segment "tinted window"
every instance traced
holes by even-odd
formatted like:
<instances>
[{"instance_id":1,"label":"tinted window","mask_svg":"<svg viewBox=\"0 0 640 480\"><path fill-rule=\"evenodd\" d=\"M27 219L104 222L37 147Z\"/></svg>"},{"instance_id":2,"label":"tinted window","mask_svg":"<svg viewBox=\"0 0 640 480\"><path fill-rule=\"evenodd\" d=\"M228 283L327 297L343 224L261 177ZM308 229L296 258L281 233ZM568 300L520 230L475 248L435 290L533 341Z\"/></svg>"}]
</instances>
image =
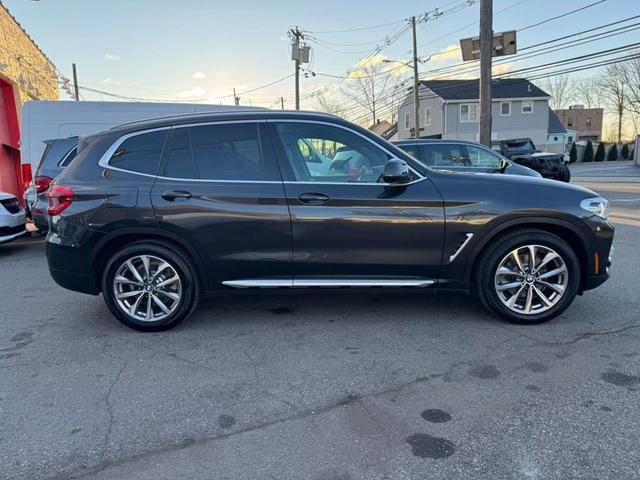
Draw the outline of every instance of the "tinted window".
<instances>
[{"instance_id":1,"label":"tinted window","mask_svg":"<svg viewBox=\"0 0 640 480\"><path fill-rule=\"evenodd\" d=\"M285 122L275 125L279 134L287 157L298 181L341 182L373 183L378 181L390 156L383 150L356 133L345 129L324 124Z\"/></svg>"},{"instance_id":2,"label":"tinted window","mask_svg":"<svg viewBox=\"0 0 640 480\"><path fill-rule=\"evenodd\" d=\"M62 160L60 164L61 167L65 167L69 165L72 160L76 157L77 153L77 147L75 147L70 150Z\"/></svg>"},{"instance_id":3,"label":"tinted window","mask_svg":"<svg viewBox=\"0 0 640 480\"><path fill-rule=\"evenodd\" d=\"M475 146L468 145L466 146L467 154L471 167L486 168L499 168L500 166L501 158L492 152Z\"/></svg>"},{"instance_id":4,"label":"tinted window","mask_svg":"<svg viewBox=\"0 0 640 480\"><path fill-rule=\"evenodd\" d=\"M458 166L469 166L469 161L461 145L455 144L443 144L436 143L428 145L426 144L421 145L421 158L427 165L437 167Z\"/></svg>"},{"instance_id":5,"label":"tinted window","mask_svg":"<svg viewBox=\"0 0 640 480\"><path fill-rule=\"evenodd\" d=\"M191 146L190 128L178 128L173 131L172 141L167 156L167 161L165 166L163 175L167 177L176 178L185 178L198 179L199 175L193 157Z\"/></svg>"},{"instance_id":6,"label":"tinted window","mask_svg":"<svg viewBox=\"0 0 640 480\"><path fill-rule=\"evenodd\" d=\"M402 150L408 153L415 158L419 160L423 160L421 158L419 146L414 144L415 145L398 145Z\"/></svg>"},{"instance_id":7,"label":"tinted window","mask_svg":"<svg viewBox=\"0 0 640 480\"><path fill-rule=\"evenodd\" d=\"M167 130L162 130L133 136L127 139L118 147L109 160L111 166L135 172L150 174L155 174L158 166L167 133Z\"/></svg>"}]
</instances>

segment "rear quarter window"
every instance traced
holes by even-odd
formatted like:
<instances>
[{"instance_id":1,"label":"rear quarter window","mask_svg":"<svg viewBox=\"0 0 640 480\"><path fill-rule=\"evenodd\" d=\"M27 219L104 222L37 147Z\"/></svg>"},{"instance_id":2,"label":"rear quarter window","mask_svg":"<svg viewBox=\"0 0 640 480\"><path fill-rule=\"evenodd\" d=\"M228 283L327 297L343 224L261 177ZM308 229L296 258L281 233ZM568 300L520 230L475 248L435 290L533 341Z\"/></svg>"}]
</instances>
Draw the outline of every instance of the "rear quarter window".
<instances>
[{"instance_id":1,"label":"rear quarter window","mask_svg":"<svg viewBox=\"0 0 640 480\"><path fill-rule=\"evenodd\" d=\"M136 135L128 138L121 143L109 159L109 165L113 167L133 172L154 175L157 170L164 145L167 134L167 130L163 130Z\"/></svg>"}]
</instances>

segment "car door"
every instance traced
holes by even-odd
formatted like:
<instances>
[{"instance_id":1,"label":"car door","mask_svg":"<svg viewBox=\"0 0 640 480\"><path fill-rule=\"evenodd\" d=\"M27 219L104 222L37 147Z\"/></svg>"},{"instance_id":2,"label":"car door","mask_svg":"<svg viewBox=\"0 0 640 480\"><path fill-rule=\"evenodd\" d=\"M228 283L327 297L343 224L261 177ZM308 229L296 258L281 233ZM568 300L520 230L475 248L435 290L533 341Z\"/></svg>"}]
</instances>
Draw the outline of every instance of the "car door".
<instances>
[{"instance_id":1,"label":"car door","mask_svg":"<svg viewBox=\"0 0 640 480\"><path fill-rule=\"evenodd\" d=\"M291 286L292 272L290 218L282 182L269 139L260 133L265 124L254 120L225 122L187 126L176 126L172 130L159 172L151 194L155 216L160 227L187 241L202 259L208 279L208 289L215 290L225 285L230 287L267 286Z\"/></svg>"},{"instance_id":2,"label":"car door","mask_svg":"<svg viewBox=\"0 0 640 480\"><path fill-rule=\"evenodd\" d=\"M273 136L275 151L283 175L286 195L292 219L294 266L294 286L425 285L438 278L444 230L442 198L429 179L415 172L413 181L404 185L390 185L380 181L386 162L393 156L391 152L370 138L364 133L338 123L296 120L274 120L268 122ZM328 175L320 176L310 169L302 152L295 150L301 139L324 152L333 162ZM344 151L356 152L345 156Z\"/></svg>"}]
</instances>

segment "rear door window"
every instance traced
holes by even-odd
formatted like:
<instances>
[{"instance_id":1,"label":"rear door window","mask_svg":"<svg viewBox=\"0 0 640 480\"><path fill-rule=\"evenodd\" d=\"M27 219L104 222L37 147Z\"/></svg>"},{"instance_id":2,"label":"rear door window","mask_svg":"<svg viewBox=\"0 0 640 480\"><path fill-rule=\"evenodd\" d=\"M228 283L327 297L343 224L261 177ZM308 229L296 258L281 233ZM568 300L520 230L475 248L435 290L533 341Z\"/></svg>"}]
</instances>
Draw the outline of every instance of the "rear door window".
<instances>
[{"instance_id":1,"label":"rear door window","mask_svg":"<svg viewBox=\"0 0 640 480\"><path fill-rule=\"evenodd\" d=\"M257 123L229 123L175 128L162 176L173 178L230 181L264 181L269 177L261 150Z\"/></svg>"},{"instance_id":2,"label":"rear door window","mask_svg":"<svg viewBox=\"0 0 640 480\"><path fill-rule=\"evenodd\" d=\"M164 145L168 130L162 130L160 131L150 132L137 135L128 138L121 143L112 155L109 161L109 165L124 170L152 175L156 173Z\"/></svg>"},{"instance_id":3,"label":"rear door window","mask_svg":"<svg viewBox=\"0 0 640 480\"><path fill-rule=\"evenodd\" d=\"M440 143L435 143L433 144L424 144L420 146L422 155L421 158L428 166L437 167L458 167L469 166L469 160L462 146L458 144Z\"/></svg>"}]
</instances>

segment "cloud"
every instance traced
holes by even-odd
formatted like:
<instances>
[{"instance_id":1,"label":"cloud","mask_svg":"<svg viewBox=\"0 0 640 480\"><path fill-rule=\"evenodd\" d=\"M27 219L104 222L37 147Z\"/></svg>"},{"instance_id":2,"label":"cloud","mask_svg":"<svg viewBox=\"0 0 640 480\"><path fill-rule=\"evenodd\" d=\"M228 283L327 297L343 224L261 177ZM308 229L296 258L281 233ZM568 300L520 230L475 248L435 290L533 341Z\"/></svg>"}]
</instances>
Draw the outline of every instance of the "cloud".
<instances>
[{"instance_id":1,"label":"cloud","mask_svg":"<svg viewBox=\"0 0 640 480\"><path fill-rule=\"evenodd\" d=\"M199 71L192 73L192 78L197 79L202 79L206 77L206 74L203 72Z\"/></svg>"},{"instance_id":2,"label":"cloud","mask_svg":"<svg viewBox=\"0 0 640 480\"><path fill-rule=\"evenodd\" d=\"M105 59L109 61L116 61L120 60L120 56L116 54L112 53L106 53L104 56Z\"/></svg>"},{"instance_id":3,"label":"cloud","mask_svg":"<svg viewBox=\"0 0 640 480\"><path fill-rule=\"evenodd\" d=\"M198 85L186 90L182 91L178 93L178 97L183 98L201 98L205 96L206 94L206 90L202 87Z\"/></svg>"},{"instance_id":4,"label":"cloud","mask_svg":"<svg viewBox=\"0 0 640 480\"><path fill-rule=\"evenodd\" d=\"M451 44L441 49L436 53L431 55L428 62L447 62L451 60L462 61L462 58L460 46L455 44Z\"/></svg>"},{"instance_id":5,"label":"cloud","mask_svg":"<svg viewBox=\"0 0 640 480\"><path fill-rule=\"evenodd\" d=\"M504 63L493 65L492 68L492 75L496 76L494 75L504 74L510 71L513 65L513 62L506 62L508 63Z\"/></svg>"},{"instance_id":6,"label":"cloud","mask_svg":"<svg viewBox=\"0 0 640 480\"><path fill-rule=\"evenodd\" d=\"M107 85L116 86L121 85L121 81L120 80L116 80L110 77L107 77L101 81L102 84Z\"/></svg>"}]
</instances>

